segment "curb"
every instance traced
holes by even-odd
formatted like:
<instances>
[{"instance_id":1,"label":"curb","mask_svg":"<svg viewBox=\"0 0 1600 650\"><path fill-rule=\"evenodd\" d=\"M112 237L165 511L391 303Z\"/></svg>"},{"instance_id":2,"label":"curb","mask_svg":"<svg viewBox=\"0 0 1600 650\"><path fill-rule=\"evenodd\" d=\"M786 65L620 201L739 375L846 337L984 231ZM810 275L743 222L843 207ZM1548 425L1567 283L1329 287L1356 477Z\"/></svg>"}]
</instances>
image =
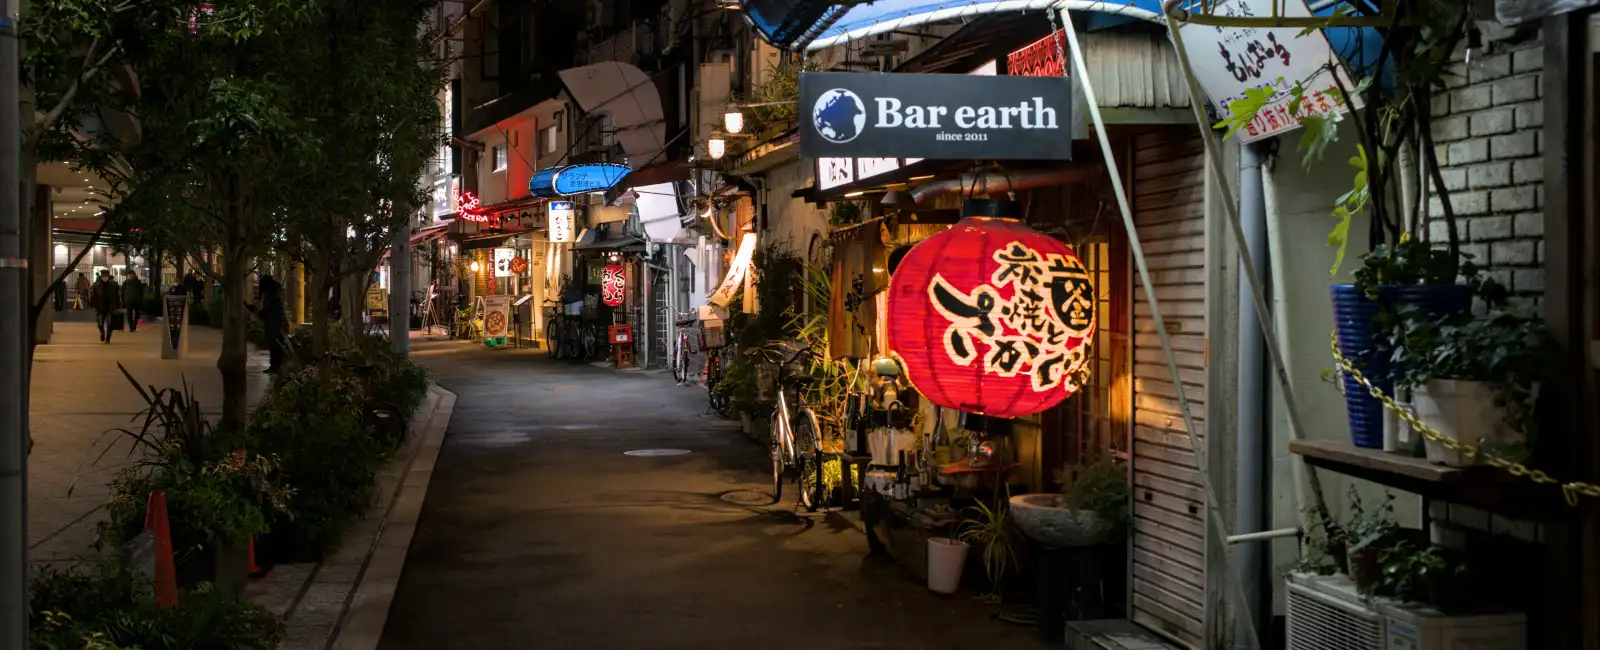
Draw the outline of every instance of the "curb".
<instances>
[{"instance_id":1,"label":"curb","mask_svg":"<svg viewBox=\"0 0 1600 650\"><path fill-rule=\"evenodd\" d=\"M320 563L277 565L269 576L247 588L246 597L270 610L285 622L286 634L278 650L376 649L380 638L456 399L456 394L432 384L402 453L405 461L393 463L380 477L378 508L351 528L343 545Z\"/></svg>"},{"instance_id":2,"label":"curb","mask_svg":"<svg viewBox=\"0 0 1600 650\"><path fill-rule=\"evenodd\" d=\"M454 393L434 385L429 392L437 391L439 398L436 409L421 432L418 448L398 487L382 527L373 542L372 550L328 645L332 650L372 650L378 647L396 591L456 400Z\"/></svg>"}]
</instances>

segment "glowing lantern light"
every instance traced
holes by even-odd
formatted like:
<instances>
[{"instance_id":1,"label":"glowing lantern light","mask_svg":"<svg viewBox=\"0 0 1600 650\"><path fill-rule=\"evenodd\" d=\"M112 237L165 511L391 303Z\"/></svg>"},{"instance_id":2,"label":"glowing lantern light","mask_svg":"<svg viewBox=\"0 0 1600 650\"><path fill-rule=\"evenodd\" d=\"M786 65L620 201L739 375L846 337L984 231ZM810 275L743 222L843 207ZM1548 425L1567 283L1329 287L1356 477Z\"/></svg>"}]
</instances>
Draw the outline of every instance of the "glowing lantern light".
<instances>
[{"instance_id":1,"label":"glowing lantern light","mask_svg":"<svg viewBox=\"0 0 1600 650\"><path fill-rule=\"evenodd\" d=\"M1095 330L1094 291L1088 272L1066 244L1025 226L1020 220L1017 202L969 199L963 206L963 219L950 229L930 237L909 250L892 271L888 300L888 345L906 367L906 375L920 393L940 406L1001 418L1024 416L1045 411L1080 389L1088 369L1090 343Z\"/></svg>"},{"instance_id":2,"label":"glowing lantern light","mask_svg":"<svg viewBox=\"0 0 1600 650\"><path fill-rule=\"evenodd\" d=\"M718 138L708 139L708 153L712 159L720 159L725 155L726 149L726 144L725 140Z\"/></svg>"},{"instance_id":3,"label":"glowing lantern light","mask_svg":"<svg viewBox=\"0 0 1600 650\"><path fill-rule=\"evenodd\" d=\"M619 306L624 302L625 282L625 270L623 266L617 265L609 265L604 268L602 278L602 298L605 305L613 307Z\"/></svg>"}]
</instances>

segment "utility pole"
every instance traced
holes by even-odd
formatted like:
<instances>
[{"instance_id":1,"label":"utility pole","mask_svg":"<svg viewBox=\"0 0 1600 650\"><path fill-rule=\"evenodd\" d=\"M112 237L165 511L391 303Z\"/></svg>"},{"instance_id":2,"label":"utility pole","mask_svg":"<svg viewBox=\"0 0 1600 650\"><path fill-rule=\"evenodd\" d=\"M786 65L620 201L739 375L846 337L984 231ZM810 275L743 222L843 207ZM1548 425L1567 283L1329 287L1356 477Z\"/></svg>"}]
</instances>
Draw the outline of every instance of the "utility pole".
<instances>
[{"instance_id":1,"label":"utility pole","mask_svg":"<svg viewBox=\"0 0 1600 650\"><path fill-rule=\"evenodd\" d=\"M21 140L19 23L22 0L0 0L0 650L28 650L26 493L27 437L25 430L25 365L30 342L27 262L22 234Z\"/></svg>"}]
</instances>

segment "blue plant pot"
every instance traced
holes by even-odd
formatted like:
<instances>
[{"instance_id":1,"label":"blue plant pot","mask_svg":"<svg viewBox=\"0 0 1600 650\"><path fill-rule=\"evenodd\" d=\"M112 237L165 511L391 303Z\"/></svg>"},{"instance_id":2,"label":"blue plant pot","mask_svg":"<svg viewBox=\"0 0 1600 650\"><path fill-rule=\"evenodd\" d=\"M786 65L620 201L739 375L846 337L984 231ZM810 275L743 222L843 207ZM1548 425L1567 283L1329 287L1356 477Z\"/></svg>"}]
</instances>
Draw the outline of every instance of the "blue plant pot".
<instances>
[{"instance_id":1,"label":"blue plant pot","mask_svg":"<svg viewBox=\"0 0 1600 650\"><path fill-rule=\"evenodd\" d=\"M1386 394L1392 393L1389 359L1375 352L1374 321L1380 310L1380 302L1370 299L1351 284L1335 284L1331 288L1337 339L1342 353ZM1380 286L1380 301L1413 305L1435 316L1466 312L1471 309L1472 297L1471 288L1463 285ZM1384 405L1352 376L1341 373L1353 444L1359 447L1381 449L1383 442Z\"/></svg>"}]
</instances>

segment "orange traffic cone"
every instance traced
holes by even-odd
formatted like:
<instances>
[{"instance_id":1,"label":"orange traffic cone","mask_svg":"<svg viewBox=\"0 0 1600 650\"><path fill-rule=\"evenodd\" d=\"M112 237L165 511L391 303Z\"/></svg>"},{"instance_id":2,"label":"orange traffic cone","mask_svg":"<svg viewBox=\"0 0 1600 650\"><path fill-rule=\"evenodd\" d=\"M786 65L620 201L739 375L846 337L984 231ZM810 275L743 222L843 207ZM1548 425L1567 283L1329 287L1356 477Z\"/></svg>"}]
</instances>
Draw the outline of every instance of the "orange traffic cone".
<instances>
[{"instance_id":1,"label":"orange traffic cone","mask_svg":"<svg viewBox=\"0 0 1600 650\"><path fill-rule=\"evenodd\" d=\"M266 573L257 563L253 536L249 541L248 546L248 566L249 576L251 580L259 580L265 577Z\"/></svg>"},{"instance_id":2,"label":"orange traffic cone","mask_svg":"<svg viewBox=\"0 0 1600 650\"><path fill-rule=\"evenodd\" d=\"M178 590L166 498L163 491L153 491L148 498L145 529L151 532L155 543L155 561L154 594L156 603L161 606L175 606L178 601Z\"/></svg>"}]
</instances>

